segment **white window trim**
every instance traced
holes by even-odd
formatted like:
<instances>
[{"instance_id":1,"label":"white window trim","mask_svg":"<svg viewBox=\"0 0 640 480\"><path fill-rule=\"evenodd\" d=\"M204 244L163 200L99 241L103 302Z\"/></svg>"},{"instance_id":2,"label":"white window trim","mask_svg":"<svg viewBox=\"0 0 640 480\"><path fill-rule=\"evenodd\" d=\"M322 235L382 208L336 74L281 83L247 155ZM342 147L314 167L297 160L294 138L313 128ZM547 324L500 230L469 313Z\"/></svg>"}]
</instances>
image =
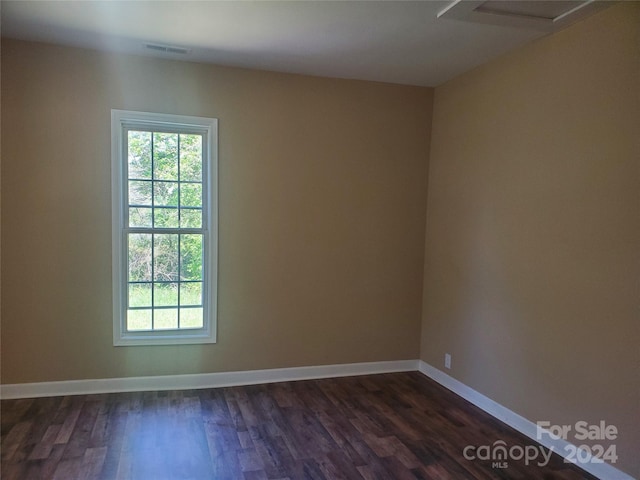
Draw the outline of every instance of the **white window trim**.
<instances>
[{"instance_id":1,"label":"white window trim","mask_svg":"<svg viewBox=\"0 0 640 480\"><path fill-rule=\"evenodd\" d=\"M200 117L117 110L111 110L112 167L112 275L113 297L113 346L142 345L165 345L215 343L217 328L218 213L217 182L218 161L217 148L217 119ZM196 330L160 330L140 332L127 332L126 327L127 263L125 231L125 203L127 183L124 154L127 148L122 134L125 126L143 126L162 129L168 126L172 129L198 130L204 132L207 140L203 146L203 184L208 185L203 190L203 217L205 252L203 260L204 272L203 300L204 304L204 328Z\"/></svg>"}]
</instances>

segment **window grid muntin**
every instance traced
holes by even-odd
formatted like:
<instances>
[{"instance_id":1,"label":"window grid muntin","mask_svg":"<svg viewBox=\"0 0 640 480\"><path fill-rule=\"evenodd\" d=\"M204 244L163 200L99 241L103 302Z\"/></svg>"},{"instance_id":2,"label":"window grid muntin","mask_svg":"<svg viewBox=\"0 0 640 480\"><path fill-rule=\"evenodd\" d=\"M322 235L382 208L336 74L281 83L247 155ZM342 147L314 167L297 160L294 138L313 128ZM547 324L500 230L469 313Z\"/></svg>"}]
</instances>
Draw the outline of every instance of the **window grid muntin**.
<instances>
[{"instance_id":1,"label":"window grid muntin","mask_svg":"<svg viewBox=\"0 0 640 480\"><path fill-rule=\"evenodd\" d=\"M165 309L188 309L203 308L203 305L196 305L187 304L178 306L174 305L168 305L148 306L132 307L128 307L128 310L142 310Z\"/></svg>"},{"instance_id":2,"label":"window grid muntin","mask_svg":"<svg viewBox=\"0 0 640 480\"><path fill-rule=\"evenodd\" d=\"M178 185L177 183L178 193L177 205L178 211L178 226L181 226L181 195L180 191L181 185L181 177L180 173L181 163L181 151L180 144L181 134L177 134L177 173ZM180 280L177 285L177 328L180 329L180 314L181 310L180 305L181 285ZM181 279L181 266L182 260L181 241L182 235L178 234L178 239L178 272L178 280ZM201 158L201 164L204 163Z\"/></svg>"},{"instance_id":3,"label":"window grid muntin","mask_svg":"<svg viewBox=\"0 0 640 480\"><path fill-rule=\"evenodd\" d=\"M208 147L208 130L201 128L161 127L145 127L135 122L124 122L122 126L124 143L124 178L127 188L123 188L124 197L124 232L127 247L126 274L126 310L151 310L151 331L202 330L206 327L205 318L208 308L204 300L208 286L208 276L206 248L208 241L208 213L206 209L208 204L208 182L209 176L207 159L209 154ZM155 179L155 146L154 137L155 133L177 134L178 206L155 205L155 182L176 182L175 180ZM135 233L151 234L151 282L129 282L129 235ZM155 235L170 235L177 234L178 240L177 252L178 254L178 281L155 281ZM129 131L150 132L151 179L129 178ZM183 234L201 235L201 280L181 281L181 238ZM200 136L201 147L200 158L200 181L189 180L182 182L180 173L181 163L180 137L184 134ZM200 210L201 214L200 228L179 226L175 228L155 227L155 208L162 209L178 209L178 226L181 222L181 209ZM178 295L177 305L163 306L155 306L155 283L178 283ZM151 283L151 307L130 307L129 285L133 283ZM143 181L151 183L151 205L129 204L129 181ZM200 207L183 207L181 204L180 183L201 184L201 192ZM180 287L181 283L201 283L201 305L180 305ZM177 309L177 329L155 329L155 309ZM180 329L180 312L182 308L202 308L202 327ZM151 227L130 227L129 208L151 208ZM124 322L124 331L137 333L150 330L129 330L128 317L125 311Z\"/></svg>"},{"instance_id":4,"label":"window grid muntin","mask_svg":"<svg viewBox=\"0 0 640 480\"><path fill-rule=\"evenodd\" d=\"M155 206L154 183L155 169L154 132L152 131L150 136L151 172L151 220L152 230L155 231ZM155 236L152 232L151 237L151 276L150 278L152 283L151 292L151 331L155 331L155 317L154 313L155 299L155 289L153 283L155 279ZM126 330L129 331L129 325L128 316L127 314L126 323ZM127 178L128 176L129 163L127 154ZM127 153L129 148L128 135L128 130L127 133ZM129 219L127 215L127 228L129 225ZM129 297L126 302L129 303Z\"/></svg>"}]
</instances>

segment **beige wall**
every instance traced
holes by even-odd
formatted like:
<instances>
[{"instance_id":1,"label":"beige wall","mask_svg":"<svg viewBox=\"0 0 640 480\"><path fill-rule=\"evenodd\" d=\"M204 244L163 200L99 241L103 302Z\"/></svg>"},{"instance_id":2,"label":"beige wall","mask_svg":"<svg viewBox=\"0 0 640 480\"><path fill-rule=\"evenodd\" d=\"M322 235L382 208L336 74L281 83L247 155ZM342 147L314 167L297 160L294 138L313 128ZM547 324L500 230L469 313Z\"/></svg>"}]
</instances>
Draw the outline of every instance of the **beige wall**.
<instances>
[{"instance_id":1,"label":"beige wall","mask_svg":"<svg viewBox=\"0 0 640 480\"><path fill-rule=\"evenodd\" d=\"M640 146L639 61L640 3L624 3L457 78L436 89L429 176L422 342L422 359L442 370L445 351L453 354L451 376L533 421L544 420L565 424L604 420L620 428L618 467L640 477L638 450L640 443L640 346L638 306L640 263Z\"/></svg>"},{"instance_id":2,"label":"beige wall","mask_svg":"<svg viewBox=\"0 0 640 480\"><path fill-rule=\"evenodd\" d=\"M2 242L3 248L2 383L15 383L147 375L195 373L418 358L419 344L426 193L432 89L269 73L129 56L114 56L91 51L6 40L2 49ZM218 343L213 345L162 347L113 347L112 342L111 272L110 113L111 108L217 117L219 121L220 244Z\"/></svg>"}]
</instances>

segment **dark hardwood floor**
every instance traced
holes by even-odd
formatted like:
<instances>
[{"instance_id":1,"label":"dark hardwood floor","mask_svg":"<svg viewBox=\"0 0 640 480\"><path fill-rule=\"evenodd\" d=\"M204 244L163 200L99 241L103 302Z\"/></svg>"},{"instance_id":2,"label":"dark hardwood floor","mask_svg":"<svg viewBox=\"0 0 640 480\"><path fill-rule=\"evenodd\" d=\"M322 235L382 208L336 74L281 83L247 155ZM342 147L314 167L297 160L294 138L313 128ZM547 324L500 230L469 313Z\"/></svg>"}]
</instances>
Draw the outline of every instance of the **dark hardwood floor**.
<instances>
[{"instance_id":1,"label":"dark hardwood floor","mask_svg":"<svg viewBox=\"0 0 640 480\"><path fill-rule=\"evenodd\" d=\"M492 445L502 439L508 447L534 445L533 441L521 435L419 373L413 372L216 389L72 396L2 401L2 435L1 468L3 480L131 479L136 480L220 479L347 479L575 479L594 478L554 455L547 466L525 465L523 461L508 460L507 468L493 468L491 460L466 460L463 455L464 446Z\"/></svg>"}]
</instances>

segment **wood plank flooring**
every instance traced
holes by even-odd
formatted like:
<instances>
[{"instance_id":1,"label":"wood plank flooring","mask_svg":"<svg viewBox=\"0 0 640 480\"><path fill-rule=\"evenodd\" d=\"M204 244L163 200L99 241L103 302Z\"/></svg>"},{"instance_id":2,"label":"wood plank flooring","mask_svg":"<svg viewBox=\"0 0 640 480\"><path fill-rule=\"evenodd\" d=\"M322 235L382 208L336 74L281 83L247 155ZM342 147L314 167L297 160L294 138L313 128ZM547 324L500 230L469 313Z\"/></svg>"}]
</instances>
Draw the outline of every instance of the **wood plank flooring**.
<instances>
[{"instance_id":1,"label":"wood plank flooring","mask_svg":"<svg viewBox=\"0 0 640 480\"><path fill-rule=\"evenodd\" d=\"M490 460L465 460L463 450L466 445L483 446L502 439L508 447L534 445L533 442L417 372L412 372L216 389L89 395L1 401L1 471L3 480L112 480L203 480L340 479L349 480L398 479L590 479L594 478L554 455L547 466L525 465L523 461L508 460L508 468L493 468Z\"/></svg>"}]
</instances>

